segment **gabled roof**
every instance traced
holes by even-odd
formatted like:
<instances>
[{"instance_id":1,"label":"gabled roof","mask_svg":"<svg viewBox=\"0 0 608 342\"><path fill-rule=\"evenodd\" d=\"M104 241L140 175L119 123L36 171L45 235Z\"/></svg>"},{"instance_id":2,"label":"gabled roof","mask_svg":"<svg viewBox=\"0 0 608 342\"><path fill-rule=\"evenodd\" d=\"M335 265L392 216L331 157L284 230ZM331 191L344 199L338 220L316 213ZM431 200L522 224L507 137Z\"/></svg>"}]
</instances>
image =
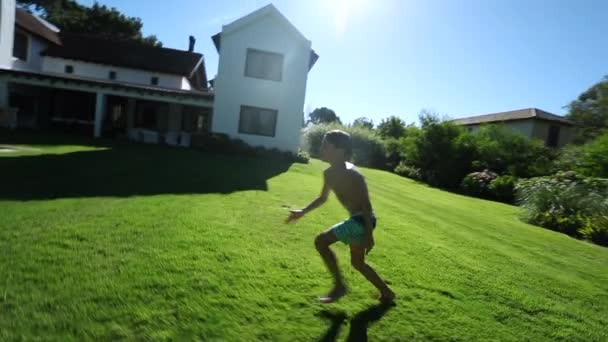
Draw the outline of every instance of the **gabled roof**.
<instances>
[{"instance_id":1,"label":"gabled roof","mask_svg":"<svg viewBox=\"0 0 608 342\"><path fill-rule=\"evenodd\" d=\"M273 4L269 4L261 8L222 27L222 31L216 34L211 37L218 53L219 53L221 45L221 37L222 33L228 33L236 31L256 21L269 15L273 15L279 19L285 26L289 32L293 33L294 36L307 42L310 42ZM313 50L311 50L309 64L309 70L312 68L320 56Z\"/></svg>"},{"instance_id":2,"label":"gabled roof","mask_svg":"<svg viewBox=\"0 0 608 342\"><path fill-rule=\"evenodd\" d=\"M203 62L203 54L179 50L142 45L137 43L106 39L87 35L60 33L62 46L51 46L41 54L43 55L122 67L132 68L184 76L190 78Z\"/></svg>"},{"instance_id":3,"label":"gabled roof","mask_svg":"<svg viewBox=\"0 0 608 342\"><path fill-rule=\"evenodd\" d=\"M33 15L26 10L22 8L15 8L15 25L20 28L28 32L54 44L60 45L61 43L58 33L59 30L54 27L49 23L40 18Z\"/></svg>"},{"instance_id":4,"label":"gabled roof","mask_svg":"<svg viewBox=\"0 0 608 342\"><path fill-rule=\"evenodd\" d=\"M475 125L484 123L488 123L509 121L529 119L539 119L541 120L557 122L568 125L575 125L572 121L568 120L561 116L549 113L536 108L527 108L529 109L524 109L477 116L463 118L452 120L453 123L461 125Z\"/></svg>"}]
</instances>

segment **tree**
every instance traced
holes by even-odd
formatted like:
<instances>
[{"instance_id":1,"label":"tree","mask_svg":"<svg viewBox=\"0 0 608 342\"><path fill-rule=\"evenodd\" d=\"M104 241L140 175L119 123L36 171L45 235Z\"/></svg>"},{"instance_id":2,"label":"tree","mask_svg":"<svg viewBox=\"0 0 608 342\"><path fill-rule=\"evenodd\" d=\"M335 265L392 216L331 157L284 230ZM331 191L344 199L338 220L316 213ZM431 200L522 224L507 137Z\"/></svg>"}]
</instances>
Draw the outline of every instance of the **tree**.
<instances>
[{"instance_id":1,"label":"tree","mask_svg":"<svg viewBox=\"0 0 608 342\"><path fill-rule=\"evenodd\" d=\"M41 13L41 17L60 28L63 32L67 32L83 34L92 34L99 37L117 40L130 41L146 45L159 47L163 44L153 35L143 37L142 30L143 24L140 18L134 17L129 17L123 14L114 7L110 8L104 5L100 5L96 2L90 7L82 5L73 0L17 0L17 3L22 7L29 9L33 8Z\"/></svg>"},{"instance_id":2,"label":"tree","mask_svg":"<svg viewBox=\"0 0 608 342\"><path fill-rule=\"evenodd\" d=\"M569 112L566 117L580 126L576 142L582 143L591 140L600 135L608 128L608 76L605 76L603 80L597 83L585 91L575 100L568 105Z\"/></svg>"},{"instance_id":3,"label":"tree","mask_svg":"<svg viewBox=\"0 0 608 342\"><path fill-rule=\"evenodd\" d=\"M377 128L378 134L384 138L393 138L398 139L401 137L405 136L406 132L406 126L405 122L398 117L392 116L388 118L381 121Z\"/></svg>"},{"instance_id":4,"label":"tree","mask_svg":"<svg viewBox=\"0 0 608 342\"><path fill-rule=\"evenodd\" d=\"M373 129L374 128L374 124L372 120L366 117L360 117L356 119L355 119L352 125L354 127L360 127L369 129Z\"/></svg>"},{"instance_id":5,"label":"tree","mask_svg":"<svg viewBox=\"0 0 608 342\"><path fill-rule=\"evenodd\" d=\"M332 109L324 107L314 109L309 115L309 123L316 124L323 124L336 122L341 124L341 120Z\"/></svg>"}]
</instances>

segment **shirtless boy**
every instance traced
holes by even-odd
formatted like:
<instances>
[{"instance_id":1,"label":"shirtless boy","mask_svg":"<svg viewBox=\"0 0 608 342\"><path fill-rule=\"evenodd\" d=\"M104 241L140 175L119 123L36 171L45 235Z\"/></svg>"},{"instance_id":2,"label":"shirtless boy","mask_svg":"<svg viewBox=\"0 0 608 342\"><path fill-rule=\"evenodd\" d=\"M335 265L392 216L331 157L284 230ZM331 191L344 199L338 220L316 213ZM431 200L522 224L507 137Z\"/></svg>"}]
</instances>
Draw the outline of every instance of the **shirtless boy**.
<instances>
[{"instance_id":1,"label":"shirtless boy","mask_svg":"<svg viewBox=\"0 0 608 342\"><path fill-rule=\"evenodd\" d=\"M315 238L315 245L330 272L334 278L334 287L329 292L327 296L319 298L322 303L330 303L336 301L346 294L347 288L341 273L338 267L336 257L329 247L335 242L340 241L350 246L351 264L358 271L379 290L380 294L379 300L383 303L389 303L394 300L395 294L378 275L374 269L365 262L365 255L371 251L374 246L373 231L376 225L376 219L370 202L366 183L362 174L349 161L352 151L350 135L340 130L332 130L325 134L321 148L321 159L329 163L330 167L324 171L324 184L319 196L303 209L293 210L285 222L291 222L295 221L314 209L320 206L327 200L330 190L334 192L340 202L350 214L350 218L333 226Z\"/></svg>"}]
</instances>

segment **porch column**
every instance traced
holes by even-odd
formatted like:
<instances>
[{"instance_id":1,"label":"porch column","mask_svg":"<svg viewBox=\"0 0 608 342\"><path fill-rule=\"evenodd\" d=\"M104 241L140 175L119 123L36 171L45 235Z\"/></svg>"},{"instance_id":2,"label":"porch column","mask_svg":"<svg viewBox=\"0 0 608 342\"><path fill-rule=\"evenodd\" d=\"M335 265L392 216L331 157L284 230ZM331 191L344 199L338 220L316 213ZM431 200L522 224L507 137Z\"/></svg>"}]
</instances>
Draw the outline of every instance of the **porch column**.
<instances>
[{"instance_id":1,"label":"porch column","mask_svg":"<svg viewBox=\"0 0 608 342\"><path fill-rule=\"evenodd\" d=\"M127 115L127 128L129 132L134 126L135 117L136 99L132 98L128 98L127 101L126 111Z\"/></svg>"},{"instance_id":2,"label":"porch column","mask_svg":"<svg viewBox=\"0 0 608 342\"><path fill-rule=\"evenodd\" d=\"M104 93L98 92L96 95L95 113L94 128L94 137L101 137L103 120L105 114L106 108L106 96Z\"/></svg>"}]
</instances>

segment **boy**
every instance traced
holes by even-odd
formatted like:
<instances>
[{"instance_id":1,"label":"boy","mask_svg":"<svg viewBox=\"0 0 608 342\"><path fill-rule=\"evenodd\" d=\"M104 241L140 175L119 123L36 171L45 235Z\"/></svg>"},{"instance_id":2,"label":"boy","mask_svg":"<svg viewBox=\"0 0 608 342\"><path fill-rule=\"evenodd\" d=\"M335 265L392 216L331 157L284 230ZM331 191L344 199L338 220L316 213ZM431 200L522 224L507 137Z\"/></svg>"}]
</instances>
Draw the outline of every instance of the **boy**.
<instances>
[{"instance_id":1,"label":"boy","mask_svg":"<svg viewBox=\"0 0 608 342\"><path fill-rule=\"evenodd\" d=\"M383 303L389 303L394 300L395 294L378 275L371 266L365 263L365 254L369 253L374 246L373 231L376 224L376 219L373 213L364 177L352 164L347 162L351 155L351 144L350 135L340 130L332 130L325 134L321 148L321 159L329 163L330 167L324 171L324 184L320 195L307 206L299 210L291 210L291 214L286 221L287 223L295 221L314 209L322 205L326 200L330 191L333 190L341 204L349 211L351 218L335 225L326 231L318 235L315 240L315 246L334 278L335 284L327 296L318 299L323 303L330 303L336 301L346 294L347 290L342 276L338 268L337 261L334 253L329 249L330 245L338 241L350 245L351 264L357 270L380 291L379 300Z\"/></svg>"}]
</instances>

